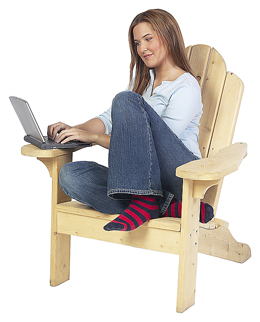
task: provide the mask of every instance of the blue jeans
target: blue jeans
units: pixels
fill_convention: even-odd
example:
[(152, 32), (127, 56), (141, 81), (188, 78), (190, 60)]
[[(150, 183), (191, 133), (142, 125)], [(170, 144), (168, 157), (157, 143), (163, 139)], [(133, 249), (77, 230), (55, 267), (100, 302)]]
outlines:
[(122, 213), (128, 206), (133, 194), (155, 196), (158, 200), (161, 214), (165, 213), (173, 197), (178, 200), (182, 200), (182, 179), (177, 177), (175, 173), (177, 167), (188, 162), (198, 159), (180, 140), (171, 130), (155, 111), (150, 107), (140, 95), (130, 91), (126, 91), (118, 94), (114, 99), (112, 105), (112, 129), (109, 152), (109, 168), (93, 162), (84, 161), (68, 163), (62, 167), (60, 174), (60, 186), (68, 196), (92, 207), (100, 212), (109, 214)]

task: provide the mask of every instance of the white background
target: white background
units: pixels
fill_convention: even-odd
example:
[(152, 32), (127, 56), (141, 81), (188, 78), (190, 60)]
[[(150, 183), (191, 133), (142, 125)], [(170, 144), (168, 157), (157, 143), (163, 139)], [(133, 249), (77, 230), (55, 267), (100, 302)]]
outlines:
[[(0, 291), (1, 298), (0, 319), (6, 322), (24, 319), (28, 321), (138, 321), (191, 321), (194, 317), (203, 321), (224, 321), (242, 319), (257, 321), (259, 317), (259, 162), (259, 76), (259, 9), (257, 1), (205, 1), (201, 0), (171, 1), (118, 1), (44, 0), (7, 0), (0, 3), (0, 80), (1, 138), (5, 140), (1, 147), (1, 238)], [(51, 180), (45, 166), (34, 158), (25, 157), (20, 154), (24, 133), (8, 99), (11, 94), (28, 100), (41, 127), (45, 133), (48, 124), (60, 121), (74, 125), (96, 116), (110, 106), (113, 96), (127, 87), (130, 58), (127, 35), (130, 22), (140, 11), (159, 7), (171, 12), (180, 24), (186, 45), (203, 43), (213, 46), (224, 56), (228, 69), (238, 75), (244, 81), (245, 89), (233, 142), (243, 141), (248, 143), (248, 155), (237, 172), (226, 178), (220, 200), (217, 217), (230, 222), (231, 233), (238, 241), (250, 244), (253, 257), (243, 265), (200, 254), (198, 260), (196, 304), (182, 315), (175, 312), (177, 288), (178, 256), (137, 249), (81, 238), (72, 237), (71, 270), (71, 280), (55, 288), (49, 287), (50, 214)], [(74, 160), (93, 160), (107, 165), (107, 150), (95, 147), (76, 152)]]

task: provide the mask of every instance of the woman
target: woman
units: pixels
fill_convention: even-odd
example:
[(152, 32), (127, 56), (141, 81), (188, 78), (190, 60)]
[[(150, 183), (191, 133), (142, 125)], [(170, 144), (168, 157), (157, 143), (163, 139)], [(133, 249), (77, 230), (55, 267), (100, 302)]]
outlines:
[[(72, 198), (88, 205), (101, 212), (110, 214), (121, 213), (117, 218), (106, 225), (104, 229), (108, 231), (113, 230), (129, 231), (135, 229), (148, 220), (164, 216), (180, 217), (181, 213), (182, 187), (182, 179), (175, 176), (175, 171), (178, 166), (197, 159), (201, 157), (198, 145), (199, 121), (202, 114), (201, 92), (198, 83), (192, 74), (192, 70), (186, 57), (183, 39), (177, 22), (168, 12), (158, 9), (145, 11), (135, 17), (129, 29), (129, 41), (131, 54), (130, 77), (129, 90), (118, 94), (113, 100), (111, 108), (97, 117), (77, 126), (72, 127), (60, 122), (49, 126), (48, 135), (53, 139), (58, 135), (55, 141), (63, 143), (76, 139), (85, 142), (92, 142), (109, 149), (109, 168), (93, 162), (75, 162), (67, 164), (60, 171), (60, 184), (65, 193)], [(210, 205), (201, 203), (200, 222), (207, 222), (213, 218), (213, 209)], [(132, 76), (135, 67), (135, 77)]]

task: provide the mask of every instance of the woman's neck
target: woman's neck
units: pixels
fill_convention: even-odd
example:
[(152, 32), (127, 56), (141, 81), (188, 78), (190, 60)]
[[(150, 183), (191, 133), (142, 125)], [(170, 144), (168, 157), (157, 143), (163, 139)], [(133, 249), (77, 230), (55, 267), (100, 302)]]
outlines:
[(155, 74), (155, 76), (153, 84), (151, 96), (152, 96), (155, 89), (157, 87), (161, 85), (163, 81), (173, 81), (177, 79), (180, 76), (186, 72), (180, 68), (176, 66), (168, 66), (164, 68), (154, 68)]
[(184, 73), (185, 73), (185, 71), (178, 67), (173, 65), (166, 65), (164, 66), (159, 68), (155, 68), (155, 81), (158, 87), (162, 82), (163, 81), (173, 81), (177, 79), (178, 77)]

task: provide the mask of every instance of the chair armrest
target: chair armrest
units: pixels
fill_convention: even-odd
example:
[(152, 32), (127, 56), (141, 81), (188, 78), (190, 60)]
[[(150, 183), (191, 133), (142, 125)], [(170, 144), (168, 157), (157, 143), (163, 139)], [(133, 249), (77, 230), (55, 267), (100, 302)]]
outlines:
[(27, 156), (43, 158), (51, 158), (60, 156), (68, 154), (79, 150), (83, 148), (84, 147), (79, 147), (71, 149), (56, 149), (46, 150), (42, 150), (35, 146), (31, 144), (30, 144), (22, 147), (21, 151), (22, 155)]
[(247, 154), (247, 143), (236, 143), (223, 149), (222, 149), (216, 154), (214, 156), (193, 161), (188, 163), (181, 166), (176, 169), (176, 175), (184, 179), (197, 180), (218, 180), (231, 173), (237, 170), (242, 160)]

